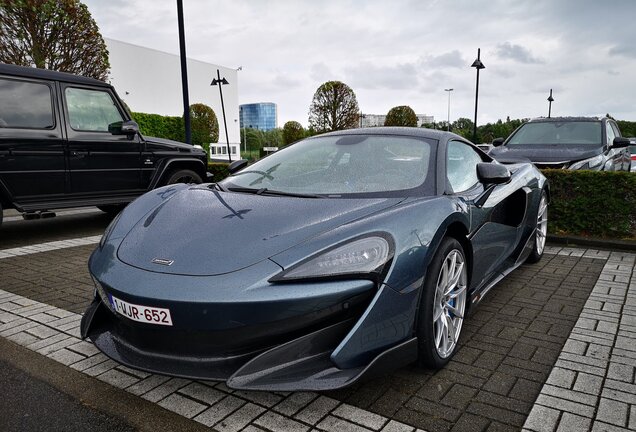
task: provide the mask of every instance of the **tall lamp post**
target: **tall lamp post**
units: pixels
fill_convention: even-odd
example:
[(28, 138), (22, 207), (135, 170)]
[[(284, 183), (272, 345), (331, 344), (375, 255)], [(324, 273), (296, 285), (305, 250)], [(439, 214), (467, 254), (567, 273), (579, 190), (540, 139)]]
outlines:
[(219, 87), (223, 118), (227, 149), (228, 155), (228, 159), (230, 163), (232, 162), (231, 155), (231, 149), (230, 151), (228, 132), (224, 107), (224, 103), (222, 91), (222, 85), (230, 84), (225, 77), (221, 78), (219, 69), (217, 69), (217, 78), (213, 79), (210, 85), (214, 86), (218, 85)]
[(548, 98), (547, 99), (549, 103), (549, 107), (548, 118), (552, 117), (551, 116), (551, 105), (554, 100), (553, 96), (552, 95), (552, 89), (550, 89), (550, 94)]
[(190, 118), (189, 99), (186, 58), (186, 50), (182, 0), (177, 0), (178, 25), (179, 31), (180, 55), (181, 70), (184, 111), (185, 140), (187, 144), (191, 144), (191, 125)]
[(470, 67), (475, 67), (477, 71), (476, 78), (476, 85), (475, 108), (474, 124), (473, 133), (473, 141), (476, 145), (477, 137), (477, 123), (478, 101), (479, 79), (479, 75), (480, 69), (484, 69), (485, 65), (481, 62), (480, 57), (480, 48), (478, 48), (478, 53), (477, 58)]
[(455, 89), (451, 88), (448, 88), (450, 89), (444, 89), (448, 94), (448, 108), (447, 127), (447, 131), (450, 131), (450, 108), (451, 92)]

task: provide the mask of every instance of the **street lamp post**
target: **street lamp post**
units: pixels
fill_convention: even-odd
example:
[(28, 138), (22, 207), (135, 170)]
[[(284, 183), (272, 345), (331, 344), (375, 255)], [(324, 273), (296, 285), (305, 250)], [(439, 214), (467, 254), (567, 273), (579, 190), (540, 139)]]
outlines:
[(549, 101), (549, 109), (548, 118), (552, 117), (551, 116), (551, 105), (554, 100), (553, 96), (552, 95), (552, 89), (550, 89), (550, 94), (547, 100)]
[(178, 27), (179, 29), (180, 57), (181, 70), (184, 111), (184, 116), (185, 138), (186, 143), (191, 144), (191, 127), (189, 103), (189, 97), (187, 73), (186, 49), (185, 36), (182, 0), (177, 0)]
[(224, 103), (222, 91), (222, 85), (226, 85), (229, 84), (225, 77), (221, 78), (219, 69), (217, 69), (217, 78), (213, 79), (210, 85), (214, 86), (218, 85), (219, 87), (223, 118), (225, 132), (227, 149), (228, 155), (228, 159), (230, 163), (232, 162), (231, 155), (231, 149), (230, 151), (228, 132), (224, 107)]
[(474, 122), (473, 135), (473, 141), (476, 145), (477, 137), (477, 123), (478, 101), (479, 79), (479, 75), (480, 69), (484, 69), (485, 65), (481, 62), (480, 57), (480, 48), (478, 48), (478, 53), (477, 58), (470, 67), (475, 67), (477, 71), (476, 82), (475, 110)]
[(451, 88), (448, 88), (450, 89), (444, 89), (448, 94), (448, 108), (447, 127), (447, 131), (450, 131), (450, 108), (451, 92), (455, 89)]

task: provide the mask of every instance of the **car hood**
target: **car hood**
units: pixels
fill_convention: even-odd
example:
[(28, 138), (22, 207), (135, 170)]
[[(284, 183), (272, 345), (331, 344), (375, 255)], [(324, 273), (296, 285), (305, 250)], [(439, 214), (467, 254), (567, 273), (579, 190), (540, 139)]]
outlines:
[(162, 146), (170, 147), (175, 150), (178, 150), (182, 152), (187, 152), (204, 153), (204, 151), (200, 148), (195, 147), (192, 145), (181, 142), (168, 139), (161, 138), (155, 137), (148, 137), (144, 136), (144, 140), (148, 143), (155, 144)]
[(597, 156), (603, 152), (603, 147), (591, 147), (588, 145), (552, 145), (534, 144), (526, 146), (502, 146), (494, 148), (489, 152), (490, 156), (503, 163), (517, 162), (527, 160), (534, 163), (548, 162), (573, 162)]
[(333, 199), (263, 196), (239, 193), (221, 192), (204, 187), (193, 187), (179, 192), (148, 213), (132, 227), (119, 246), (118, 257), (124, 263), (151, 271), (166, 273), (203, 276), (229, 273), (250, 266), (281, 252), (323, 232), (387, 208), (399, 203), (404, 198), (358, 199)]

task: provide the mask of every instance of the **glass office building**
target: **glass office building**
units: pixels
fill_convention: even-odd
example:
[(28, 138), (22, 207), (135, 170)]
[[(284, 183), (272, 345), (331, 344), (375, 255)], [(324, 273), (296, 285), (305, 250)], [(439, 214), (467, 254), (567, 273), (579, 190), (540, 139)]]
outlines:
[(250, 128), (268, 131), (277, 127), (277, 105), (274, 103), (262, 103), (244, 104), (239, 106), (240, 116), (240, 128)]

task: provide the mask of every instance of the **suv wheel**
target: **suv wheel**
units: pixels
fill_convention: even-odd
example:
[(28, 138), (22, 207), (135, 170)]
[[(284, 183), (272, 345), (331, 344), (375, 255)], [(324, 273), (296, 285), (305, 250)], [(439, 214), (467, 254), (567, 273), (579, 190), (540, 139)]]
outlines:
[(193, 183), (197, 184), (202, 183), (201, 177), (195, 172), (191, 170), (183, 169), (185, 170), (177, 170), (170, 173), (167, 178), (166, 184), (185, 183)]

